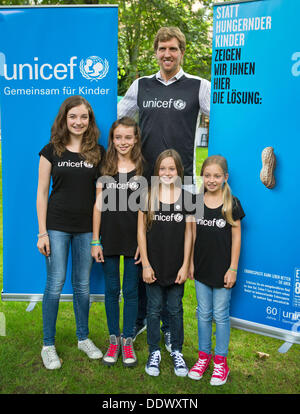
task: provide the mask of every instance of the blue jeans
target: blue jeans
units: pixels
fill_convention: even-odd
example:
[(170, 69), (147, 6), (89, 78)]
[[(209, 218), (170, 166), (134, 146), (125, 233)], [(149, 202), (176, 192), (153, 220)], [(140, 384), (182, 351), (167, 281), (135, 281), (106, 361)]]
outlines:
[(158, 283), (154, 282), (153, 284), (146, 284), (147, 298), (147, 340), (150, 353), (160, 349), (160, 325), (161, 313), (165, 299), (166, 297), (167, 306), (169, 327), (171, 336), (172, 351), (177, 350), (181, 352), (183, 344), (184, 335), (183, 326), (183, 309), (182, 300), (184, 292), (184, 284), (179, 285), (175, 284), (165, 287), (160, 286)]
[[(141, 328), (144, 324), (144, 320), (146, 319), (147, 311), (147, 301), (146, 284), (143, 280), (142, 273), (142, 266), (139, 266), (139, 272), (138, 295), (138, 313), (136, 322), (136, 326)], [(166, 297), (164, 299), (162, 311), (161, 316), (162, 325), (161, 326), (161, 330), (164, 334), (169, 331), (168, 314), (167, 310)]]
[(197, 308), (198, 326), (198, 332), (199, 350), (209, 354), (211, 353), (212, 327), (213, 318), (216, 325), (216, 339), (215, 354), (226, 357), (228, 353), (228, 349), (230, 336), (230, 315), (229, 313), (230, 309), (231, 289), (221, 288), (213, 288), (195, 280), (196, 295), (198, 304)]
[(88, 322), (90, 298), (89, 293), (89, 289), (90, 273), (93, 261), (91, 254), (91, 250), (90, 243), (92, 239), (92, 233), (67, 233), (60, 231), (50, 230), (48, 231), (50, 242), (50, 256), (46, 257), (47, 277), (46, 287), (44, 292), (42, 309), (43, 315), (44, 346), (54, 345), (55, 341), (56, 325), (60, 296), (63, 287), (65, 282), (69, 251), (71, 244), (72, 260), (72, 266), (71, 279), (73, 290), (73, 302), (76, 324), (76, 335), (79, 340), (85, 340), (88, 336)]
[[(120, 336), (120, 317), (119, 300), (121, 287), (120, 282), (120, 272), (119, 268), (120, 262), (120, 256), (105, 256), (103, 265), (105, 280), (105, 305), (109, 334), (112, 335)], [(138, 307), (138, 265), (136, 265), (133, 257), (124, 257), (124, 269), (122, 289), (124, 301), (123, 314), (123, 334), (124, 338), (133, 337), (134, 328), (136, 320)]]

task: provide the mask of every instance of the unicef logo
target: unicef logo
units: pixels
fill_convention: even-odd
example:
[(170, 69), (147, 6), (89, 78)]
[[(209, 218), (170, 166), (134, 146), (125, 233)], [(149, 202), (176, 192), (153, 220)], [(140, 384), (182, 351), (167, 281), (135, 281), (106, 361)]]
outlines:
[(224, 219), (220, 219), (216, 221), (216, 223), (217, 227), (222, 228), (224, 228), (226, 224), (226, 221)]
[(174, 215), (174, 220), (177, 222), (181, 222), (183, 219), (183, 215), (180, 213), (178, 213)]
[(173, 104), (175, 109), (179, 110), (183, 110), (186, 106), (186, 102), (180, 99), (179, 99), (175, 101), (174, 102)]
[(84, 161), (84, 166), (87, 168), (93, 168), (93, 164), (90, 163), (86, 161)]
[(139, 188), (139, 183), (135, 181), (131, 181), (133, 182), (129, 182), (128, 185), (130, 189), (130, 190), (135, 191)]
[(102, 60), (100, 57), (96, 56), (89, 56), (89, 57), (80, 61), (80, 71), (83, 77), (90, 80), (99, 80), (103, 78), (107, 75), (109, 68), (109, 64), (107, 60), (106, 59)]

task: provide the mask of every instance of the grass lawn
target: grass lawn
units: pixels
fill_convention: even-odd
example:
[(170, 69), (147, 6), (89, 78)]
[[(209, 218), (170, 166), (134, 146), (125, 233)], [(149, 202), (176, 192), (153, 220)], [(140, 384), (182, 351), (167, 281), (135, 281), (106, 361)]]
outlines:
[[(77, 347), (73, 307), (71, 303), (61, 303), (58, 317), (56, 343), (58, 353), (63, 362), (62, 369), (48, 372), (43, 366), (40, 354), (42, 343), (42, 322), (41, 303), (38, 303), (32, 312), (26, 312), (27, 302), (0, 302), (0, 311), (6, 320), (6, 336), (0, 336), (0, 394), (149, 394), (178, 394), (178, 398), (183, 394), (202, 396), (207, 393), (216, 395), (225, 394), (300, 394), (300, 374), (299, 367), (300, 345), (293, 345), (286, 354), (279, 354), (278, 349), (283, 342), (272, 338), (232, 329), (228, 360), (231, 372), (227, 383), (221, 387), (212, 387), (209, 383), (212, 366), (201, 381), (194, 381), (188, 378), (175, 377), (171, 359), (162, 342), (161, 376), (155, 378), (147, 375), (144, 368), (148, 356), (146, 332), (142, 333), (135, 341), (135, 349), (139, 362), (135, 368), (123, 368), (121, 358), (114, 367), (104, 367), (101, 362), (89, 360)], [(196, 301), (193, 281), (187, 281), (185, 286), (184, 307), (185, 339), (183, 353), (190, 368), (197, 360), (197, 322), (195, 314)], [(104, 353), (108, 343), (108, 334), (104, 303), (93, 303), (90, 312), (90, 337)], [(2, 221), (1, 223), (0, 289), (2, 290)], [(263, 359), (258, 357), (257, 351), (269, 354), (269, 358)], [(200, 156), (205, 158), (207, 149), (199, 149)], [(197, 167), (201, 164), (199, 160)]]

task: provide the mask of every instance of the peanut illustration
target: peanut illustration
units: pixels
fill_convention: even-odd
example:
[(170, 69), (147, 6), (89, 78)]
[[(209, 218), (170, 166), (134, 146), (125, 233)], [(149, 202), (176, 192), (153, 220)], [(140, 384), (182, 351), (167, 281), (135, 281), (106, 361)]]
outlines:
[(270, 189), (274, 188), (275, 184), (276, 184), (274, 175), (274, 171), (276, 166), (276, 158), (274, 153), (274, 149), (271, 147), (266, 147), (262, 152), (261, 156), (262, 160), (262, 168), (260, 172), (260, 177), (261, 181), (266, 187)]

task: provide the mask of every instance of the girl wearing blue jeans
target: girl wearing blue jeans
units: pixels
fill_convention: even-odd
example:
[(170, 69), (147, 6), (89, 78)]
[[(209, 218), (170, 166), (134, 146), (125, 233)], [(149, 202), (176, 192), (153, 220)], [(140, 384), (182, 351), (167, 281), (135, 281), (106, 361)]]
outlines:
[[(194, 276), (197, 302), (199, 354), (197, 362), (189, 372), (188, 376), (192, 379), (197, 380), (201, 379), (208, 367), (212, 358), (211, 349), (212, 323), (214, 318), (216, 326), (216, 341), (215, 354), (213, 359), (214, 368), (210, 383), (215, 386), (225, 384), (229, 374), (229, 369), (227, 363), (227, 358), (230, 335), (230, 317), (229, 312), (232, 287), (235, 285), (241, 245), (241, 226), (240, 221), (245, 215), (238, 198), (232, 196), (230, 188), (227, 182), (228, 178), (227, 160), (221, 156), (211, 156), (206, 159), (202, 165), (201, 176), (203, 176), (204, 194), (204, 215), (196, 218), (194, 229), (195, 239), (193, 261), (190, 274)], [(199, 194), (197, 202), (202, 202), (203, 198)]]
[(163, 152), (158, 156), (154, 169), (154, 175), (143, 211), (139, 211), (138, 226), (138, 238), (143, 270), (143, 279), (146, 284), (147, 300), (147, 339), (149, 350), (149, 357), (145, 369), (147, 375), (156, 376), (160, 375), (160, 363), (161, 359), (160, 346), (160, 317), (165, 295), (167, 304), (168, 317), (171, 339), (171, 356), (173, 360), (175, 375), (184, 377), (188, 374), (188, 370), (182, 354), (182, 349), (184, 337), (182, 300), (184, 293), (184, 283), (188, 275), (192, 242), (192, 224), (187, 220), (188, 215), (185, 192), (182, 188), (183, 168), (180, 156), (175, 150), (170, 149)]
[[(137, 218), (138, 210), (129, 204), (130, 196), (134, 196), (135, 192), (140, 189), (143, 167), (140, 131), (136, 122), (130, 118), (124, 117), (114, 122), (110, 130), (105, 164), (102, 170), (102, 175), (97, 184), (97, 200), (94, 207), (93, 224), (93, 230), (92, 255), (97, 262), (102, 262), (105, 276), (105, 305), (109, 335), (109, 347), (103, 358), (103, 362), (106, 366), (115, 364), (121, 351), (124, 366), (130, 367), (136, 365), (137, 361), (133, 346), (133, 338), (138, 306), (138, 259), (139, 255), (137, 243)], [(120, 272), (119, 268), (121, 256), (124, 256), (124, 269), (122, 290), (124, 299), (123, 324), (123, 333), (121, 338), (119, 305), (120, 291)]]
[[(96, 181), (99, 176), (101, 163), (105, 153), (104, 148), (98, 144), (99, 131), (97, 127), (93, 111), (89, 103), (80, 96), (71, 96), (62, 103), (51, 130), (51, 141), (40, 151), (39, 176), (37, 198), (37, 211), (39, 227), (39, 231), (37, 247), (46, 258), (47, 280), (42, 304), (44, 343), (41, 354), (44, 365), (48, 369), (56, 369), (61, 367), (61, 362), (56, 352), (55, 341), (56, 325), (60, 296), (65, 281), (70, 245), (72, 254), (72, 271), (71, 278), (73, 290), (73, 301), (76, 323), (76, 333), (78, 340), (78, 348), (83, 351), (92, 359), (102, 358), (102, 353), (88, 337), (89, 295), (89, 281), (92, 262), (90, 255), (90, 245), (92, 238), (92, 217), (95, 198)], [(49, 186), (52, 178), (52, 190), (49, 198)]]

